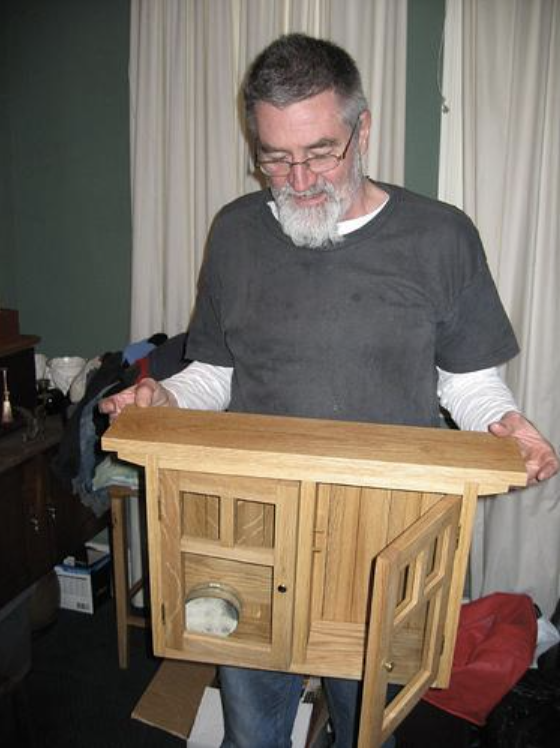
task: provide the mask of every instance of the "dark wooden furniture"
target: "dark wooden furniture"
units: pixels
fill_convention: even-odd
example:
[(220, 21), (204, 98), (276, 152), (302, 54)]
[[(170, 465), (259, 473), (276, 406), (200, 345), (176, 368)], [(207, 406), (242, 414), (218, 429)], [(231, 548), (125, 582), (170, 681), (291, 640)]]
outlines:
[(0, 437), (0, 607), (42, 577), (66, 556), (77, 551), (82, 544), (91, 538), (107, 525), (108, 515), (97, 518), (90, 509), (84, 506), (78, 497), (60, 485), (50, 469), (50, 463), (62, 435), (63, 427), (59, 415), (46, 418), (45, 432), (32, 441), (24, 442), (24, 428)]
[[(6, 369), (7, 381), (14, 420), (9, 422), (4, 422), (4, 417), (0, 421), (0, 437), (23, 425), (22, 414), (18, 412), (16, 406), (33, 411), (37, 404), (37, 395), (35, 373), (34, 349), (41, 339), (34, 335), (22, 335), (19, 331), (19, 317), (17, 311), (13, 310), (0, 309), (0, 369)], [(4, 396), (3, 382), (0, 391), (0, 396)]]

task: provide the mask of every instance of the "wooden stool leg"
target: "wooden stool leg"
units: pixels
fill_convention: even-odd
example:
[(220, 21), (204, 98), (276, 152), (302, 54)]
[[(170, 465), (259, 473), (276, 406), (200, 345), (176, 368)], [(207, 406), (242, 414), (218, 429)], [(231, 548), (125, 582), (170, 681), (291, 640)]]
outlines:
[(118, 654), (120, 669), (127, 669), (129, 664), (128, 616), (129, 594), (128, 559), (127, 518), (125, 499), (112, 496), (111, 501), (112, 529), (113, 557), (113, 563), (117, 628)]

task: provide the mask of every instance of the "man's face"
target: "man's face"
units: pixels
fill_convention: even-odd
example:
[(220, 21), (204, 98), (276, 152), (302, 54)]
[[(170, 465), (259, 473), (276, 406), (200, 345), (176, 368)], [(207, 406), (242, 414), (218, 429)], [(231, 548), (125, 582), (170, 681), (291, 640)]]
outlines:
[[(369, 134), (369, 115), (364, 113), (344, 158), (334, 169), (322, 174), (315, 174), (304, 164), (295, 165), (285, 177), (267, 177), (278, 209), (278, 216), (284, 232), (290, 236), (296, 245), (320, 247), (340, 240), (336, 224), (341, 220), (354, 218), (363, 214), (364, 181), (361, 166), (361, 153), (365, 151)], [(289, 161), (302, 161), (310, 157), (330, 153), (341, 156), (351, 135), (351, 127), (342, 120), (339, 100), (331, 90), (281, 109), (264, 102), (257, 103), (256, 112), (259, 159), (264, 160), (283, 159)]]

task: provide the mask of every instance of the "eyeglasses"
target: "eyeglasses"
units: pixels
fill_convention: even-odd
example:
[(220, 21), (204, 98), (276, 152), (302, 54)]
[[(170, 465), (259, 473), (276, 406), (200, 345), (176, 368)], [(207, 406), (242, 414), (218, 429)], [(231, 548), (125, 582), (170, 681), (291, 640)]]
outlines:
[(299, 165), (305, 165), (312, 173), (317, 174), (325, 173), (334, 169), (345, 159), (359, 122), (359, 117), (353, 127), (347, 143), (340, 155), (330, 154), (312, 156), (304, 160), (294, 162), (282, 159), (267, 160), (263, 161), (258, 158), (258, 154), (255, 152), (255, 164), (258, 169), (267, 176), (276, 177), (287, 177), (293, 167)]

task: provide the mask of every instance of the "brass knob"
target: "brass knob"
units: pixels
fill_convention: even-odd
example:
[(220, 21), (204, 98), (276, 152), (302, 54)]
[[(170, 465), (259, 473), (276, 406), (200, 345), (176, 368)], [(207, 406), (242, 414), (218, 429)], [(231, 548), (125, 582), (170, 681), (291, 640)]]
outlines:
[(392, 662), (388, 661), (390, 662), (385, 662), (384, 661), (383, 666), (387, 672), (392, 672), (394, 669), (394, 662)]

